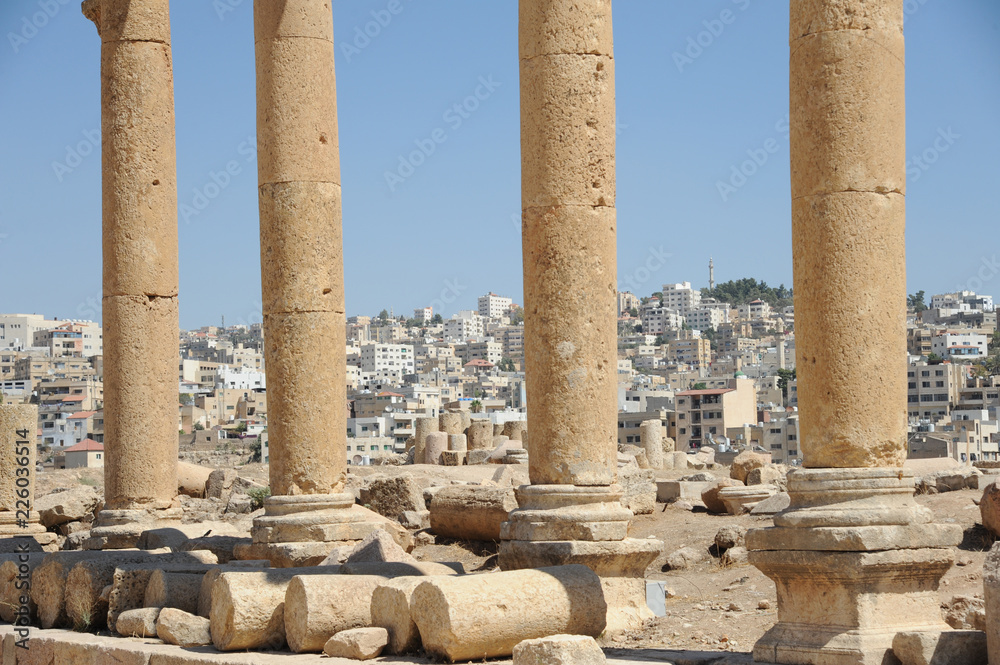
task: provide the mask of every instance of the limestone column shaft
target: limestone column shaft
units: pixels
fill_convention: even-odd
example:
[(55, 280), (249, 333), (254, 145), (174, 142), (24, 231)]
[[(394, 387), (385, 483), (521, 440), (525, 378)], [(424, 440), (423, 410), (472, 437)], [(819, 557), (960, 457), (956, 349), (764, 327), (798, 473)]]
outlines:
[(327, 494), (341, 492), (346, 471), (346, 343), (342, 246), (341, 193), (334, 60), (332, 13), (327, 0), (258, 0), (253, 4), (257, 83), (258, 168), (265, 353), (268, 374), (270, 483), (273, 495)]
[(168, 0), (89, 0), (83, 4), (83, 12), (96, 23), (102, 42), (101, 63), (103, 201), (103, 327), (104, 331), (105, 507), (108, 511), (168, 507), (177, 493), (177, 368), (179, 360), (177, 195), (172, 63)]
[(519, 0), (519, 14), (525, 347), (528, 417), (533, 444), (529, 461), (530, 483), (609, 487), (615, 482), (617, 470), (617, 395), (615, 148), (615, 95), (611, 0)]
[(792, 0), (790, 30), (791, 175), (799, 410), (804, 465), (808, 467), (850, 467), (901, 466), (905, 458), (907, 426), (905, 244), (905, 115), (903, 9), (901, 0)]
[(32, 535), (44, 545), (55, 541), (55, 534), (48, 534), (39, 520), (39, 514), (35, 508), (35, 493), (37, 446), (38, 409), (36, 405), (0, 403), (0, 538), (24, 535)]

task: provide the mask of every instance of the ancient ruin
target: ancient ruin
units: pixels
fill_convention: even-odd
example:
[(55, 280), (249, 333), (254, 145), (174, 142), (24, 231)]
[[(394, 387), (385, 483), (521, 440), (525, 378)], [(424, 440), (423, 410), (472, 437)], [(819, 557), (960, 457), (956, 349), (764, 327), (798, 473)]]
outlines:
[[(963, 529), (940, 522), (913, 496), (917, 484), (906, 460), (904, 11), (902, 0), (792, 0), (790, 13), (792, 216), (803, 468), (779, 469), (766, 452), (744, 452), (721, 463), (722, 449), (675, 451), (660, 419), (641, 419), (635, 445), (619, 445), (617, 404), (615, 70), (611, 0), (519, 0), (519, 29), (524, 307), (528, 420), (492, 423), (461, 408), (415, 419), (404, 462), (439, 479), (419, 484), (415, 475), (350, 476), (346, 452), (346, 333), (340, 171), (332, 12), (326, 0), (255, 0), (259, 216), (268, 402), (269, 496), (260, 495), (249, 536), (203, 533), (198, 520), (181, 524), (182, 503), (233, 495), (236, 478), (177, 465), (178, 258), (173, 85), (168, 0), (85, 0), (82, 7), (101, 37), (106, 445), (104, 503), (79, 551), (53, 551), (58, 526), (91, 520), (96, 506), (88, 502), (68, 519), (65, 505), (19, 517), (18, 497), (34, 497), (36, 406), (0, 403), (0, 617), (15, 624), (2, 630), (2, 663), (320, 663), (394, 656), (468, 662), (512, 657), (515, 664), (631, 662), (750, 663), (731, 643), (712, 651), (605, 655), (601, 648), (666, 611), (666, 583), (645, 579), (651, 564), (677, 572), (709, 554), (637, 533), (641, 517), (672, 508), (730, 518), (711, 543), (722, 570), (753, 564), (777, 585), (777, 620), (753, 647), (752, 662), (791, 665), (909, 665), (936, 651), (939, 663), (985, 663), (987, 648), (999, 654), (1000, 559), (994, 550), (986, 580), (986, 629), (951, 630), (940, 609), (939, 582), (953, 565)], [(474, 552), (480, 567), (414, 557), (417, 541)], [(11, 554), (15, 542), (31, 543), (32, 554)], [(759, 528), (746, 529), (734, 519), (750, 514)], [(852, 349), (859, 335), (867, 341), (864, 355)], [(729, 466), (728, 479), (710, 474)]]

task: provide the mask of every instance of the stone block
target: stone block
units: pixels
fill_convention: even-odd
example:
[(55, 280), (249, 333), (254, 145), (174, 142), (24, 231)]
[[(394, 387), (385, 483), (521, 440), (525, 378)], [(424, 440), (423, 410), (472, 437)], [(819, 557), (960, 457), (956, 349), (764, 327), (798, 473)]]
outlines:
[(771, 454), (757, 453), (750, 451), (744, 451), (735, 458), (731, 466), (730, 477), (743, 483), (747, 483), (747, 476), (751, 470), (763, 467), (771, 463)]
[(91, 521), (94, 516), (94, 512), (102, 503), (101, 497), (93, 487), (85, 486), (79, 486), (36, 498), (33, 505), (33, 509), (39, 512), (41, 522), (47, 529), (59, 525), (84, 520)]
[(655, 482), (655, 472), (651, 469), (639, 469), (619, 472), (618, 483), (622, 490), (621, 504), (635, 514), (651, 514), (655, 508), (657, 496), (657, 486)]
[(209, 475), (206, 485), (205, 496), (209, 498), (215, 498), (227, 501), (233, 488), (233, 484), (237, 477), (237, 471), (230, 469), (215, 469)]
[(357, 563), (370, 562), (383, 563), (387, 562), (416, 563), (415, 559), (396, 543), (392, 536), (383, 529), (375, 529), (350, 551), (345, 559), (345, 563)]
[(172, 608), (178, 609), (191, 614), (196, 614), (198, 610), (199, 596), (204, 573), (171, 572), (160, 569), (153, 571), (146, 588), (143, 603), (145, 607)]
[(197, 498), (204, 498), (206, 495), (206, 489), (208, 480), (213, 470), (199, 465), (181, 461), (177, 461), (178, 493)]
[(211, 644), (210, 621), (203, 617), (197, 616), (176, 608), (167, 607), (160, 610), (156, 623), (156, 635), (166, 643), (186, 647), (202, 646)]
[(676, 500), (701, 501), (702, 493), (706, 490), (716, 486), (718, 482), (717, 480), (692, 482), (693, 481), (667, 480), (656, 480), (657, 492), (657, 501), (664, 503), (668, 503)]
[(601, 665), (606, 663), (605, 655), (593, 637), (582, 635), (555, 635), (547, 637), (526, 640), (513, 647), (513, 665)]
[(160, 610), (159, 608), (140, 608), (126, 611), (119, 615), (115, 627), (118, 634), (128, 637), (156, 637), (156, 623)]
[(790, 507), (790, 495), (786, 492), (780, 492), (768, 498), (763, 500), (750, 510), (750, 514), (761, 516), (772, 516)]
[(442, 452), (440, 456), (440, 462), (442, 466), (461, 466), (465, 465), (467, 456), (467, 451), (462, 451), (448, 450)]
[(513, 488), (502, 488), (482, 486), (450, 486), (442, 489), (436, 493), (430, 507), (431, 530), (437, 535), (464, 540), (496, 541), (500, 539), (501, 524), (506, 521), (510, 512), (518, 507)]
[(390, 519), (397, 520), (404, 511), (422, 511), (426, 509), (422, 494), (422, 490), (410, 474), (403, 474), (395, 477), (376, 477), (371, 479), (367, 485), (361, 489), (360, 502), (372, 510)]
[(375, 627), (346, 629), (330, 637), (325, 644), (323, 651), (327, 656), (338, 658), (348, 658), (356, 660), (368, 660), (378, 657), (388, 642), (388, 635), (386, 629)]
[(918, 631), (897, 633), (892, 642), (892, 651), (896, 658), (904, 665), (987, 665), (987, 642), (985, 633), (978, 631), (953, 630), (951, 631)]
[(420, 634), (412, 614), (411, 608), (413, 591), (425, 580), (419, 577), (402, 577), (380, 583), (373, 592), (371, 604), (371, 625), (386, 629), (388, 634), (387, 653), (401, 655), (419, 650), (421, 645)]

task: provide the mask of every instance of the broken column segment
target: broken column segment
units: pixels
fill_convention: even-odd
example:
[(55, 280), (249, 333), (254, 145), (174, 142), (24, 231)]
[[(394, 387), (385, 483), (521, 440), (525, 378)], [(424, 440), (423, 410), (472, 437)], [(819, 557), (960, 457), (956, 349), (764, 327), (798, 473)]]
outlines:
[(47, 532), (34, 505), (37, 450), (37, 405), (7, 403), (0, 405), (0, 539), (21, 536), (31, 536), (40, 545), (55, 547), (56, 534)]
[[(954, 560), (952, 548), (962, 537), (960, 526), (932, 524), (932, 514), (913, 500), (913, 475), (901, 466), (906, 455), (905, 222), (905, 128), (903, 6), (898, 0), (818, 0), (791, 3), (790, 114), (793, 236), (800, 429), (804, 468), (788, 473), (789, 508), (774, 517), (774, 527), (747, 533), (750, 562), (775, 581), (778, 591), (778, 622), (753, 647), (756, 662), (871, 665), (885, 662), (897, 632), (946, 629), (938, 605), (937, 585)], [(864, 359), (853, 351), (851, 339), (866, 338)]]

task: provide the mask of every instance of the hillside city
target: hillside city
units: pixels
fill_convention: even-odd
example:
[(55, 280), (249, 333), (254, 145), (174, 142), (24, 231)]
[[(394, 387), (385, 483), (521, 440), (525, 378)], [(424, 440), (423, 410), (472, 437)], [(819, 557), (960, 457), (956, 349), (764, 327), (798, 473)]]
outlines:
[[(681, 451), (709, 445), (721, 450), (754, 448), (770, 452), (775, 463), (800, 464), (795, 370), (796, 354), (792, 291), (747, 278), (716, 285), (710, 268), (709, 287), (700, 290), (688, 282), (665, 284), (651, 295), (618, 292), (618, 444), (638, 443), (640, 422), (659, 418)], [(463, 310), (446, 319), (431, 307), (416, 308), (408, 318), (383, 310), (376, 316), (358, 315), (347, 318), (347, 457), (350, 464), (368, 464), (373, 457), (404, 452), (416, 418), (459, 408), (486, 415), (496, 424), (526, 419), (523, 309), (509, 297), (488, 293), (478, 298), (476, 309)], [(992, 297), (968, 291), (938, 294), (926, 299), (922, 291), (907, 297), (909, 457), (950, 457), (960, 461), (997, 460), (1000, 449), (1000, 335)], [(56, 467), (102, 464), (103, 422), (102, 331), (99, 322), (49, 319), (37, 314), (0, 314), (0, 384), (7, 401), (29, 400), (39, 405), (38, 439), (45, 462)], [(227, 438), (258, 439), (266, 462), (267, 394), (262, 325), (207, 326), (181, 332), (177, 418), (180, 436), (221, 447)]]

